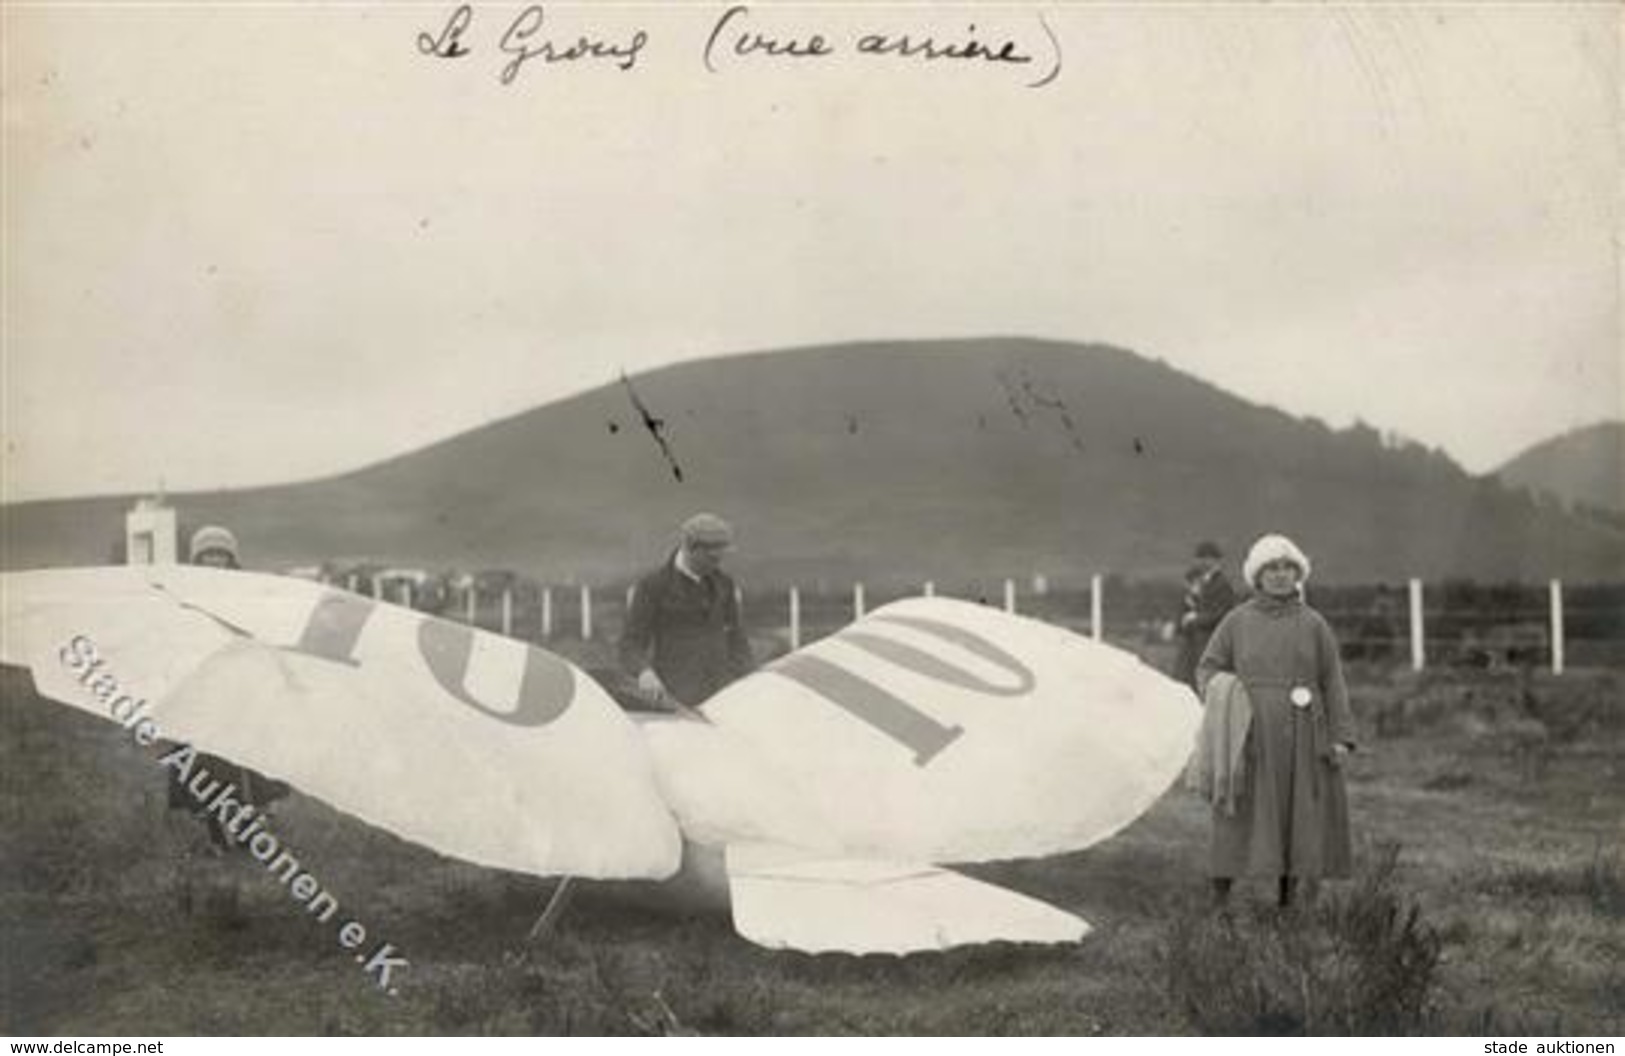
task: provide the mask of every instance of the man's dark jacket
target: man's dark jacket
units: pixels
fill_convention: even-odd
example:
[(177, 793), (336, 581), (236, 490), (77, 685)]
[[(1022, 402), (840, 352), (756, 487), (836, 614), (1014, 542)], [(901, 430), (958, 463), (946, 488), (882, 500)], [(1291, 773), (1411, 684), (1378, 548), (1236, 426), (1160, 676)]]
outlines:
[(675, 554), (663, 566), (643, 577), (636, 585), (620, 644), (620, 662), (624, 671), (634, 677), (647, 666), (652, 667), (670, 694), (685, 705), (698, 706), (727, 684), (751, 671), (754, 666), (748, 641), (742, 626), (738, 596), (733, 579), (719, 570), (696, 581), (675, 567)]
[(1236, 603), (1236, 593), (1220, 569), (1215, 568), (1210, 572), (1194, 576), (1187, 589), (1179, 632), (1179, 648), (1172, 677), (1201, 691), (1195, 684), (1196, 669), (1210, 637), (1220, 621)]

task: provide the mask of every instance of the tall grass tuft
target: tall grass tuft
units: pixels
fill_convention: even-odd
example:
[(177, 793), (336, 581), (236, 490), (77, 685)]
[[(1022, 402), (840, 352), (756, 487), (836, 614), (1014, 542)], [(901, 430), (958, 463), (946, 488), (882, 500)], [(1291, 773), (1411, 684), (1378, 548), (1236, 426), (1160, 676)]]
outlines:
[(1322, 898), (1312, 909), (1280, 912), (1256, 908), (1222, 912), (1187, 910), (1171, 924), (1163, 950), (1167, 994), (1194, 1030), (1207, 1034), (1291, 1035), (1304, 1034), (1374, 1035), (1411, 1033), (1428, 1029), (1442, 940), (1396, 883), (1398, 847), (1383, 847), (1349, 890)]

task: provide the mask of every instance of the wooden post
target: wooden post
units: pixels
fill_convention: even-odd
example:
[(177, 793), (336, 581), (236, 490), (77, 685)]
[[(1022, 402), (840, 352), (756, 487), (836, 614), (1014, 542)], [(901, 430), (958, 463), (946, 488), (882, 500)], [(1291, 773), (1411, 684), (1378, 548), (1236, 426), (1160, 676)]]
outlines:
[(865, 614), (865, 590), (863, 582), (856, 582), (853, 589), (853, 621), (860, 620)]
[(792, 585), (789, 589), (789, 644), (792, 651), (800, 648), (801, 642), (801, 616), (799, 588)]
[(1550, 615), (1551, 665), (1553, 674), (1560, 675), (1564, 672), (1565, 656), (1564, 618), (1562, 585), (1560, 580), (1554, 579), (1550, 581)]
[(1422, 671), (1425, 666), (1425, 637), (1423, 617), (1423, 590), (1422, 581), (1418, 578), (1411, 578), (1408, 585), (1411, 662), (1413, 671)]
[(1103, 599), (1102, 578), (1099, 574), (1091, 575), (1090, 586), (1090, 637), (1097, 642), (1103, 640)]
[(512, 586), (505, 588), (501, 597), (501, 630), (504, 635), (511, 637), (513, 630), (513, 603)]
[(1016, 612), (1016, 597), (1015, 584), (1013, 580), (1007, 578), (1004, 582), (1004, 611), (1012, 614)]
[(590, 641), (592, 637), (592, 598), (590, 586), (583, 584), (580, 588), (580, 622), (581, 636), (584, 641)]
[(540, 632), (543, 640), (550, 640), (553, 635), (553, 600), (551, 587), (543, 587), (541, 597), (541, 625)]

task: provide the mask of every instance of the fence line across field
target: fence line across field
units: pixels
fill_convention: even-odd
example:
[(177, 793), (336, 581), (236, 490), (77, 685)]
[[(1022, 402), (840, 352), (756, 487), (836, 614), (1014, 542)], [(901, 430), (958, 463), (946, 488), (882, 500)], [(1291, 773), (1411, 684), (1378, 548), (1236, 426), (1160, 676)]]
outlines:
[[(550, 641), (560, 633), (553, 586), (536, 586), (526, 592), (530, 627), (520, 634), (519, 606), (514, 583), (482, 589), (473, 577), (464, 577), (439, 609), (470, 625), (487, 627), (508, 636)], [(1378, 638), (1351, 635), (1344, 640), (1362, 650), (1380, 646), (1384, 651), (1405, 641), (1410, 669), (1420, 672), (1428, 668), (1430, 643), (1437, 643), (1442, 632), (1429, 625), (1456, 629), (1456, 635), (1445, 634), (1446, 642), (1475, 632), (1471, 624), (1484, 618), (1484, 606), (1451, 605), (1449, 598), (1429, 610), (1430, 592), (1419, 578), (1411, 578), (1405, 586), (1405, 629), (1394, 626)], [(764, 622), (782, 628), (785, 643), (792, 651), (809, 641), (809, 627), (826, 634), (846, 623), (860, 619), (871, 609), (869, 585), (859, 580), (849, 587), (849, 608), (841, 612), (838, 591), (816, 590), (811, 600), (800, 586), (755, 592), (756, 614), (776, 610), (783, 613), (783, 625), (771, 618)], [(1543, 608), (1504, 605), (1495, 610), (1500, 619), (1491, 629), (1505, 632), (1501, 644), (1507, 651), (1543, 652), (1553, 673), (1561, 675), (1567, 666), (1568, 637), (1564, 583), (1554, 578), (1545, 584)], [(1005, 578), (995, 593), (1005, 611), (1030, 615), (1074, 627), (1098, 642), (1106, 638), (1108, 578), (1096, 573), (1088, 578), (1087, 623), (1067, 619), (1066, 598), (1077, 595), (1048, 590), (1048, 581), (1035, 576), (1035, 588), (1024, 597), (1017, 579)], [(418, 604), (424, 585), (408, 577), (362, 576), (352, 573), (341, 578), (344, 588), (408, 606)], [(582, 641), (593, 641), (600, 628), (595, 625), (595, 607), (602, 588), (578, 583), (574, 631)], [(1329, 612), (1329, 617), (1352, 624), (1361, 618), (1360, 612)], [(913, 593), (937, 596), (937, 582), (926, 579)], [(636, 588), (629, 584), (624, 591), (624, 606), (630, 609)], [(762, 604), (765, 599), (781, 596), (783, 606)], [(494, 606), (494, 614), (480, 619), (486, 605)], [(976, 600), (992, 605), (994, 599), (983, 596)], [(1449, 594), (1448, 584), (1437, 593)]]

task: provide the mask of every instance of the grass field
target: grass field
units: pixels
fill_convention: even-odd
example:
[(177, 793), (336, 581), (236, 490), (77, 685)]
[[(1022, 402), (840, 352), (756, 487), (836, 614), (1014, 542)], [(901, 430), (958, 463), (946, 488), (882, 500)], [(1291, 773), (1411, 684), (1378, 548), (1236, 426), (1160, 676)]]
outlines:
[(723, 918), (680, 919), (634, 909), (591, 889), (576, 898), (555, 933), (533, 947), (524, 938), (552, 883), (458, 864), (391, 838), (297, 795), (282, 804), (276, 829), (346, 907), (410, 959), (390, 997), (260, 869), (243, 867), (241, 926), (179, 910), (161, 771), (113, 726), (36, 698), (24, 672), (4, 669), (0, 708), (0, 1031), (28, 1034), (387, 1033), (972, 1033), (1158, 1034), (1366, 1030), (1620, 1034), (1625, 1019), (1625, 674), (1608, 671), (1403, 674), (1354, 669), (1356, 705), (1368, 742), (1351, 767), (1351, 800), (1364, 875), (1357, 884), (1327, 885), (1315, 910), (1279, 915), (1255, 889), (1225, 917), (1211, 913), (1202, 872), (1206, 811), (1178, 789), (1117, 838), (1078, 854), (967, 870), (1081, 914), (1096, 931), (1074, 948), (991, 947), (901, 958), (768, 953), (737, 938)]

